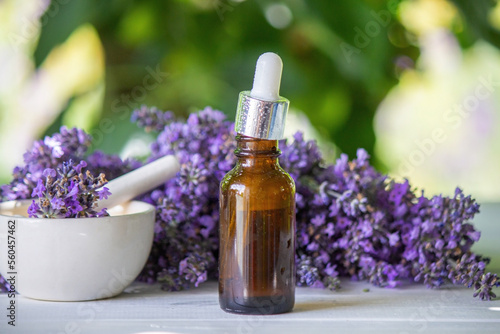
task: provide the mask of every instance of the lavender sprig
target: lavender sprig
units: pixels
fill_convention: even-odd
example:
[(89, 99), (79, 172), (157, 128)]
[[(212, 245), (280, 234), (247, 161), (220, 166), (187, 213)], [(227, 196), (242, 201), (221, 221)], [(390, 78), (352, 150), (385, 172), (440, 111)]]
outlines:
[(0, 200), (4, 201), (8, 200), (25, 199), (30, 198), (32, 191), (36, 187), (38, 180), (42, 178), (42, 174), (45, 169), (58, 167), (64, 161), (72, 160), (77, 161), (81, 160), (89, 147), (91, 143), (91, 137), (82, 130), (77, 128), (69, 129), (63, 125), (59, 132), (51, 136), (47, 136), (43, 140), (35, 141), (31, 149), (23, 155), (25, 165), (15, 167), (13, 173), (13, 179), (10, 184), (4, 185), (0, 187)]
[(97, 212), (95, 210), (98, 200), (105, 199), (110, 195), (109, 189), (104, 186), (107, 182), (103, 173), (96, 177), (88, 170), (86, 170), (87, 164), (83, 159), (79, 164), (75, 165), (71, 159), (67, 162), (63, 162), (62, 167), (56, 170), (49, 168), (45, 169), (43, 173), (43, 177), (38, 180), (37, 185), (34, 189), (32, 195), (35, 198), (29, 208), (28, 211), (30, 217), (45, 218), (71, 218), (108, 216), (108, 214), (105, 208)]
[(109, 181), (129, 171), (137, 168), (141, 165), (138, 161), (131, 159), (123, 161), (116, 155), (109, 155), (100, 151), (96, 151), (87, 156), (88, 150), (91, 144), (91, 136), (87, 134), (82, 130), (77, 128), (69, 129), (63, 125), (58, 132), (41, 140), (35, 141), (30, 149), (24, 155), (24, 165), (15, 167), (13, 171), (13, 180), (8, 184), (0, 186), (0, 201), (4, 201), (30, 198), (34, 188), (37, 186), (38, 180), (42, 178), (44, 170), (48, 168), (56, 169), (62, 167), (63, 162), (71, 160), (76, 161), (85, 160), (88, 164), (88, 169), (92, 171), (104, 173)]
[(155, 107), (150, 107), (143, 105), (138, 109), (134, 110), (131, 117), (131, 121), (136, 124), (140, 127), (144, 128), (146, 132), (154, 131), (158, 132), (162, 131), (167, 124), (171, 123), (176, 119), (173, 113), (168, 111), (166, 112), (160, 110)]

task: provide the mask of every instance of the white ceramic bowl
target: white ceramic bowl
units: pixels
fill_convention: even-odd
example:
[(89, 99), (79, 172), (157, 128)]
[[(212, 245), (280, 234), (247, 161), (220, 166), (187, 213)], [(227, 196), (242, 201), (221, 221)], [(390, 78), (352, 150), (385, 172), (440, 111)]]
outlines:
[[(110, 216), (95, 218), (63, 219), (42, 219), (21, 217), (16, 215), (26, 216), (27, 208), (32, 201), (0, 202), (0, 272), (6, 279), (15, 276), (15, 289), (23, 296), (36, 299), (58, 301), (80, 301), (107, 298), (120, 294), (139, 274), (146, 262), (152, 246), (154, 233), (155, 209), (152, 205), (143, 202), (133, 201), (109, 210)], [(15, 239), (15, 255), (9, 259), (8, 240), (12, 244)], [(14, 239), (9, 238), (9, 225), (15, 222)], [(15, 260), (13, 271), (7, 262)]]

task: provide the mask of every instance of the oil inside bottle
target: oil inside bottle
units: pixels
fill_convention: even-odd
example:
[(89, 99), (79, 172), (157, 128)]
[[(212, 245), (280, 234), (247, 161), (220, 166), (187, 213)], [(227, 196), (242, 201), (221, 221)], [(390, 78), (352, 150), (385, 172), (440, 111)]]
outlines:
[[(221, 262), (225, 265), (220, 271), (226, 274), (221, 275), (220, 288), (220, 303), (222, 308), (229, 312), (251, 314), (271, 314), (287, 312), (293, 309), (295, 280), (294, 267), (294, 207), (289, 207), (270, 210), (252, 211), (233, 210), (234, 214), (230, 219), (227, 231), (226, 242), (221, 244), (224, 248), (225, 259)], [(226, 225), (221, 220), (221, 226)]]

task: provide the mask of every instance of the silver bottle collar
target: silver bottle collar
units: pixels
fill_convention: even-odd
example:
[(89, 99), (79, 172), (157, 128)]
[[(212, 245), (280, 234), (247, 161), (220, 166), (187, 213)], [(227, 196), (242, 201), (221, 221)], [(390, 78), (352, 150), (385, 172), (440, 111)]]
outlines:
[(267, 101), (251, 97), (249, 91), (244, 91), (239, 94), (239, 98), (236, 115), (235, 131), (240, 134), (251, 137), (270, 140), (278, 140), (283, 139), (286, 119), (289, 106), (289, 100), (282, 97), (275, 101)]

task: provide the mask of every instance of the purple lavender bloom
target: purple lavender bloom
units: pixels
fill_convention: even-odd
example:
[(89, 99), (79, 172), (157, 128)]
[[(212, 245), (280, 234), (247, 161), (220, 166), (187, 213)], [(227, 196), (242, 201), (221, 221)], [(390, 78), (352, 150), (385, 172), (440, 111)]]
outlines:
[(99, 199), (100, 200), (107, 199), (111, 194), (111, 193), (107, 187), (103, 187), (97, 192)]
[[(24, 165), (15, 167), (13, 171), (13, 178), (10, 183), (0, 187), (0, 201), (20, 199), (27, 199), (31, 197), (34, 189), (38, 184), (38, 180), (48, 176), (43, 173), (47, 168), (52, 169), (51, 176), (54, 177), (53, 173), (58, 168), (62, 167), (62, 163), (69, 160), (78, 161), (83, 160), (87, 151), (91, 144), (91, 137), (82, 130), (75, 128), (69, 129), (64, 126), (60, 128), (60, 132), (46, 137), (42, 140), (35, 141), (30, 149), (23, 155), (24, 161)], [(124, 165), (122, 161), (114, 161), (114, 168), (117, 169)], [(94, 165), (90, 163), (89, 168), (92, 170), (97, 170), (101, 171), (98, 164)], [(107, 156), (103, 154), (99, 160), (103, 159)], [(89, 159), (95, 162), (99, 159)], [(107, 174), (110, 179), (115, 178)], [(119, 175), (123, 174), (122, 170)]]
[(143, 105), (138, 109), (134, 110), (131, 117), (131, 121), (139, 126), (144, 128), (147, 132), (154, 131), (162, 131), (165, 126), (170, 123), (174, 120), (174, 114), (171, 112), (164, 112), (160, 110), (155, 107), (148, 107)]
[(37, 196), (38, 197), (43, 197), (43, 195), (46, 190), (46, 189), (42, 180), (40, 178), (37, 183), (37, 185), (33, 190), (32, 194), (30, 195), (33, 197)]
[(53, 197), (50, 201), (50, 203), (51, 207), (55, 210), (60, 210), (64, 208), (65, 204), (65, 203), (62, 198)]
[(33, 191), (33, 196), (37, 197), (29, 207), (28, 212), (30, 217), (47, 218), (65, 218), (94, 217), (107, 215), (106, 211), (95, 212), (96, 201), (111, 194), (104, 186), (107, 182), (103, 173), (95, 178), (90, 171), (84, 169), (87, 164), (83, 161), (74, 166), (73, 161), (63, 162), (62, 167), (57, 169), (58, 178), (54, 169), (47, 168), (43, 173), (43, 177), (38, 180), (37, 186)]
[(39, 210), (40, 210), (40, 206), (38, 204), (34, 199), (29, 207), (27, 213), (28, 213), (30, 217), (32, 217), (36, 216)]
[[(81, 162), (75, 166), (74, 167), (74, 171), (75, 169), (76, 173), (81, 173), (81, 170), (86, 167), (87, 167), (87, 163), (86, 162), (82, 160), (83, 161), (79, 161)], [(55, 172), (53, 176), (54, 178), (55, 176)]]
[(388, 238), (390, 247), (391, 246), (396, 246), (400, 239), (399, 237), (399, 233), (398, 232), (394, 232), (394, 233), (389, 234)]
[(50, 177), (48, 176), (55, 178), (57, 174), (55, 170), (51, 168), (48, 168), (44, 170), (42, 175), (45, 177)]
[(311, 286), (315, 284), (320, 278), (318, 268), (314, 266), (312, 258), (304, 255), (302, 255), (300, 259), (296, 261), (297, 273), (297, 286)]

